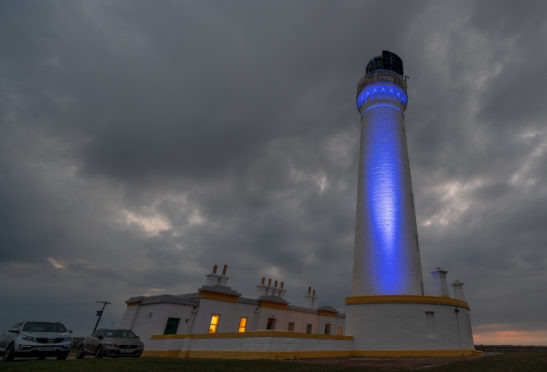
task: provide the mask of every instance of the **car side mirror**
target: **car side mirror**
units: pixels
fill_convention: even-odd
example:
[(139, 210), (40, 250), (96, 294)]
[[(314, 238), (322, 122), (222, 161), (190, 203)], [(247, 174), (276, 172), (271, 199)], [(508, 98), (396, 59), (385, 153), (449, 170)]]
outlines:
[(15, 329), (10, 329), (9, 332), (12, 333), (19, 334), (20, 332), (19, 330)]

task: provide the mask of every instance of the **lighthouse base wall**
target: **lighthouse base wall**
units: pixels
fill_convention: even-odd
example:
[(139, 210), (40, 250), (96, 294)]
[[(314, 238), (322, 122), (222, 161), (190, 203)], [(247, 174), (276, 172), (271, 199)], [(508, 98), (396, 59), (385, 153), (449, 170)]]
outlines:
[(474, 346), (470, 322), (468, 305), (464, 302), (446, 297), (412, 296), (364, 296), (347, 298), (346, 334), (353, 337), (353, 349), (355, 355), (399, 356), (442, 355), (470, 355), (474, 353)]

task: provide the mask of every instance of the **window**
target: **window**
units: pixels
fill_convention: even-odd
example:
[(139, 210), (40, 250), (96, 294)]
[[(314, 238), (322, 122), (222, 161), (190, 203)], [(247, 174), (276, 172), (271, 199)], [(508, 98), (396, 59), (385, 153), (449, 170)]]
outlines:
[(435, 316), (434, 312), (429, 311), (425, 311), (425, 325), (426, 337), (429, 339), (437, 338), (436, 337)]
[(211, 318), (210, 326), (209, 329), (209, 333), (217, 333), (218, 326), (219, 322), (220, 314), (213, 314)]
[(244, 333), (246, 329), (247, 318), (245, 317), (241, 317), (240, 319), (239, 330), (238, 332), (240, 333)]
[(276, 325), (276, 319), (274, 318), (268, 318), (267, 325), (266, 329), (267, 328), (269, 330), (274, 330)]
[(288, 331), (290, 331), (294, 332), (295, 328), (295, 323), (293, 322), (289, 322), (288, 325)]
[(306, 327), (306, 332), (307, 334), (311, 334), (312, 332), (312, 324), (307, 324)]
[(326, 335), (330, 335), (331, 331), (331, 325), (327, 323), (328, 324), (325, 324), (324, 334)]
[(165, 335), (172, 334), (176, 334), (177, 332), (180, 319), (178, 318), (168, 318), (167, 321), (164, 332)]

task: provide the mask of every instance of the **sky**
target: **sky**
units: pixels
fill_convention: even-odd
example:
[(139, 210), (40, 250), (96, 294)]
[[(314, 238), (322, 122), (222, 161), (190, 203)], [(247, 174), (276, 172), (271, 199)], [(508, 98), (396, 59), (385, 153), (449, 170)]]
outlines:
[(368, 61), (385, 49), (401, 56), (408, 79), (409, 102), (405, 117), (426, 295), (433, 293), (431, 272), (438, 266), (448, 271), (448, 282), (463, 281), (477, 344), (547, 344), (546, 287), (547, 277), (547, 128), (546, 123), (547, 3), (543, 1), (208, 1), (5, 1), (0, 3), (0, 334), (21, 319), (60, 320), (80, 336), (91, 333), (99, 300), (110, 301), (101, 325), (117, 326), (130, 296), (196, 292), (214, 264), (228, 265), (229, 285), (247, 297), (256, 297), (256, 287), (263, 276), (284, 282), (290, 304), (303, 305), (308, 285), (316, 289), (320, 305), (331, 305), (345, 313), (344, 298), (351, 295), (351, 286), (360, 124), (355, 102), (355, 89)]

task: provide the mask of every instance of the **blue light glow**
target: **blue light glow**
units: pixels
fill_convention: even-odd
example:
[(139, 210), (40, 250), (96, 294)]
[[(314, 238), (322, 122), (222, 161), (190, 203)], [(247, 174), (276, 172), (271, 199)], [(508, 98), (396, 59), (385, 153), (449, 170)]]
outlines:
[(381, 82), (373, 84), (365, 86), (359, 94), (357, 98), (357, 108), (360, 109), (363, 103), (367, 102), (371, 100), (382, 100), (380, 99), (392, 100), (400, 103), (403, 107), (407, 107), (406, 106), (408, 99), (406, 94), (401, 87), (392, 83), (388, 82)]
[(365, 224), (366, 238), (366, 248), (362, 257), (365, 270), (362, 274), (368, 277), (363, 279), (373, 285), (375, 294), (385, 295), (406, 293), (408, 286), (407, 275), (411, 270), (411, 251), (414, 237), (410, 233), (412, 229), (409, 225), (408, 213), (415, 213), (407, 189), (411, 187), (406, 151), (406, 140), (403, 127), (404, 123), (402, 108), (406, 107), (407, 97), (401, 87), (384, 82), (364, 87), (357, 99), (358, 108), (366, 104), (362, 114), (365, 119), (362, 142), (362, 188), (360, 192), (364, 201), (361, 218)]

